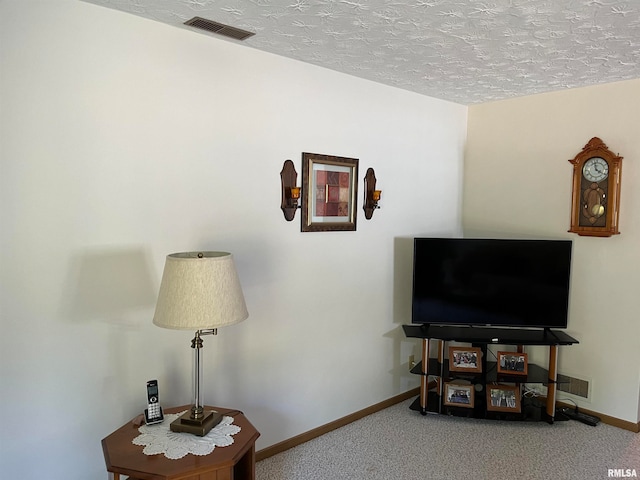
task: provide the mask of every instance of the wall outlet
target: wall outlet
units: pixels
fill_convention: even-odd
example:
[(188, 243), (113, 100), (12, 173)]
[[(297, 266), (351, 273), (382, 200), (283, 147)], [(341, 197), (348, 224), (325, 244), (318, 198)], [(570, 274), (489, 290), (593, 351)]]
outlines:
[(415, 357), (412, 353), (412, 355), (409, 355), (409, 359), (408, 363), (409, 365), (409, 369), (412, 369), (415, 365)]

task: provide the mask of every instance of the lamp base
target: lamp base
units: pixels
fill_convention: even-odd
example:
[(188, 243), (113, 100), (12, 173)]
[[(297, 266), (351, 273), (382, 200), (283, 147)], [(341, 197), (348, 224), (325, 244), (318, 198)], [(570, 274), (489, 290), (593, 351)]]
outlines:
[(204, 436), (222, 420), (222, 414), (214, 410), (204, 411), (202, 419), (192, 419), (190, 410), (175, 420), (170, 425), (170, 430), (176, 432), (184, 432), (193, 434), (199, 436)]

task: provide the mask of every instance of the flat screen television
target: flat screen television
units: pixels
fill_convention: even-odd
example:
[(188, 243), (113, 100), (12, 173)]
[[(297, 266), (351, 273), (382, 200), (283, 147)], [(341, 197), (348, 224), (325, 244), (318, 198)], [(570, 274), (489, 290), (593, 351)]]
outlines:
[(566, 328), (568, 320), (572, 245), (572, 240), (544, 240), (453, 238), (415, 238), (412, 305), (412, 323), (422, 324), (549, 328)]

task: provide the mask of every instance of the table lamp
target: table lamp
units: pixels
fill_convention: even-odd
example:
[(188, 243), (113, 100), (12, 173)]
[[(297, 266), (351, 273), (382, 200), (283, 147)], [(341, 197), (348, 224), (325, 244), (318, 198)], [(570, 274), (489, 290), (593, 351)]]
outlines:
[(249, 318), (244, 298), (231, 253), (226, 252), (189, 252), (171, 254), (167, 256), (153, 320), (154, 324), (163, 328), (196, 330), (191, 346), (194, 350), (194, 401), (190, 410), (170, 424), (171, 431), (192, 433), (199, 436), (205, 436), (221, 419), (221, 415), (214, 410), (204, 411), (200, 387), (202, 368), (200, 353), (203, 344), (201, 335), (217, 335), (217, 328), (237, 323)]

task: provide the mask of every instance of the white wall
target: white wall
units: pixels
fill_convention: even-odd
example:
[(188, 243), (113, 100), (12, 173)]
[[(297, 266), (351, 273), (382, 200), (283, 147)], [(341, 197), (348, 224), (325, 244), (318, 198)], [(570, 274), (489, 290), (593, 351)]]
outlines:
[[(79, 1), (0, 1), (1, 293), (1, 428), (0, 470), (5, 478), (99, 478), (106, 474), (99, 440), (144, 410), (146, 379), (158, 378), (164, 406), (190, 403), (191, 333), (163, 330), (150, 324), (166, 253), (190, 250), (227, 250), (234, 253), (251, 318), (205, 339), (205, 401), (243, 410), (262, 434), (256, 447), (263, 448), (393, 396), (418, 385), (403, 365), (416, 344), (405, 339), (399, 325), (409, 321), (410, 235), (459, 229), (462, 168), (467, 108), (401, 91), (253, 50), (245, 47)], [(292, 159), (300, 173), (302, 151), (360, 158), (360, 180), (369, 166), (375, 167), (383, 205), (368, 222), (359, 208), (357, 232), (300, 233), (299, 218), (288, 224), (280, 211), (279, 173), (285, 159)]]
[[(635, 423), (640, 420), (638, 409), (640, 362), (638, 308), (638, 287), (640, 283), (640, 195), (636, 187), (640, 182), (640, 130), (640, 79), (472, 106), (469, 110), (468, 141), (465, 159), (463, 222), (465, 229), (505, 234), (573, 239), (573, 269), (568, 332), (580, 341), (579, 345), (560, 348), (559, 372), (591, 381), (591, 396), (587, 402), (574, 397), (582, 407)], [(609, 238), (582, 237), (569, 233), (572, 179), (572, 167), (568, 160), (574, 158), (591, 138), (600, 137), (613, 152), (623, 156), (620, 216), (620, 235)]]

